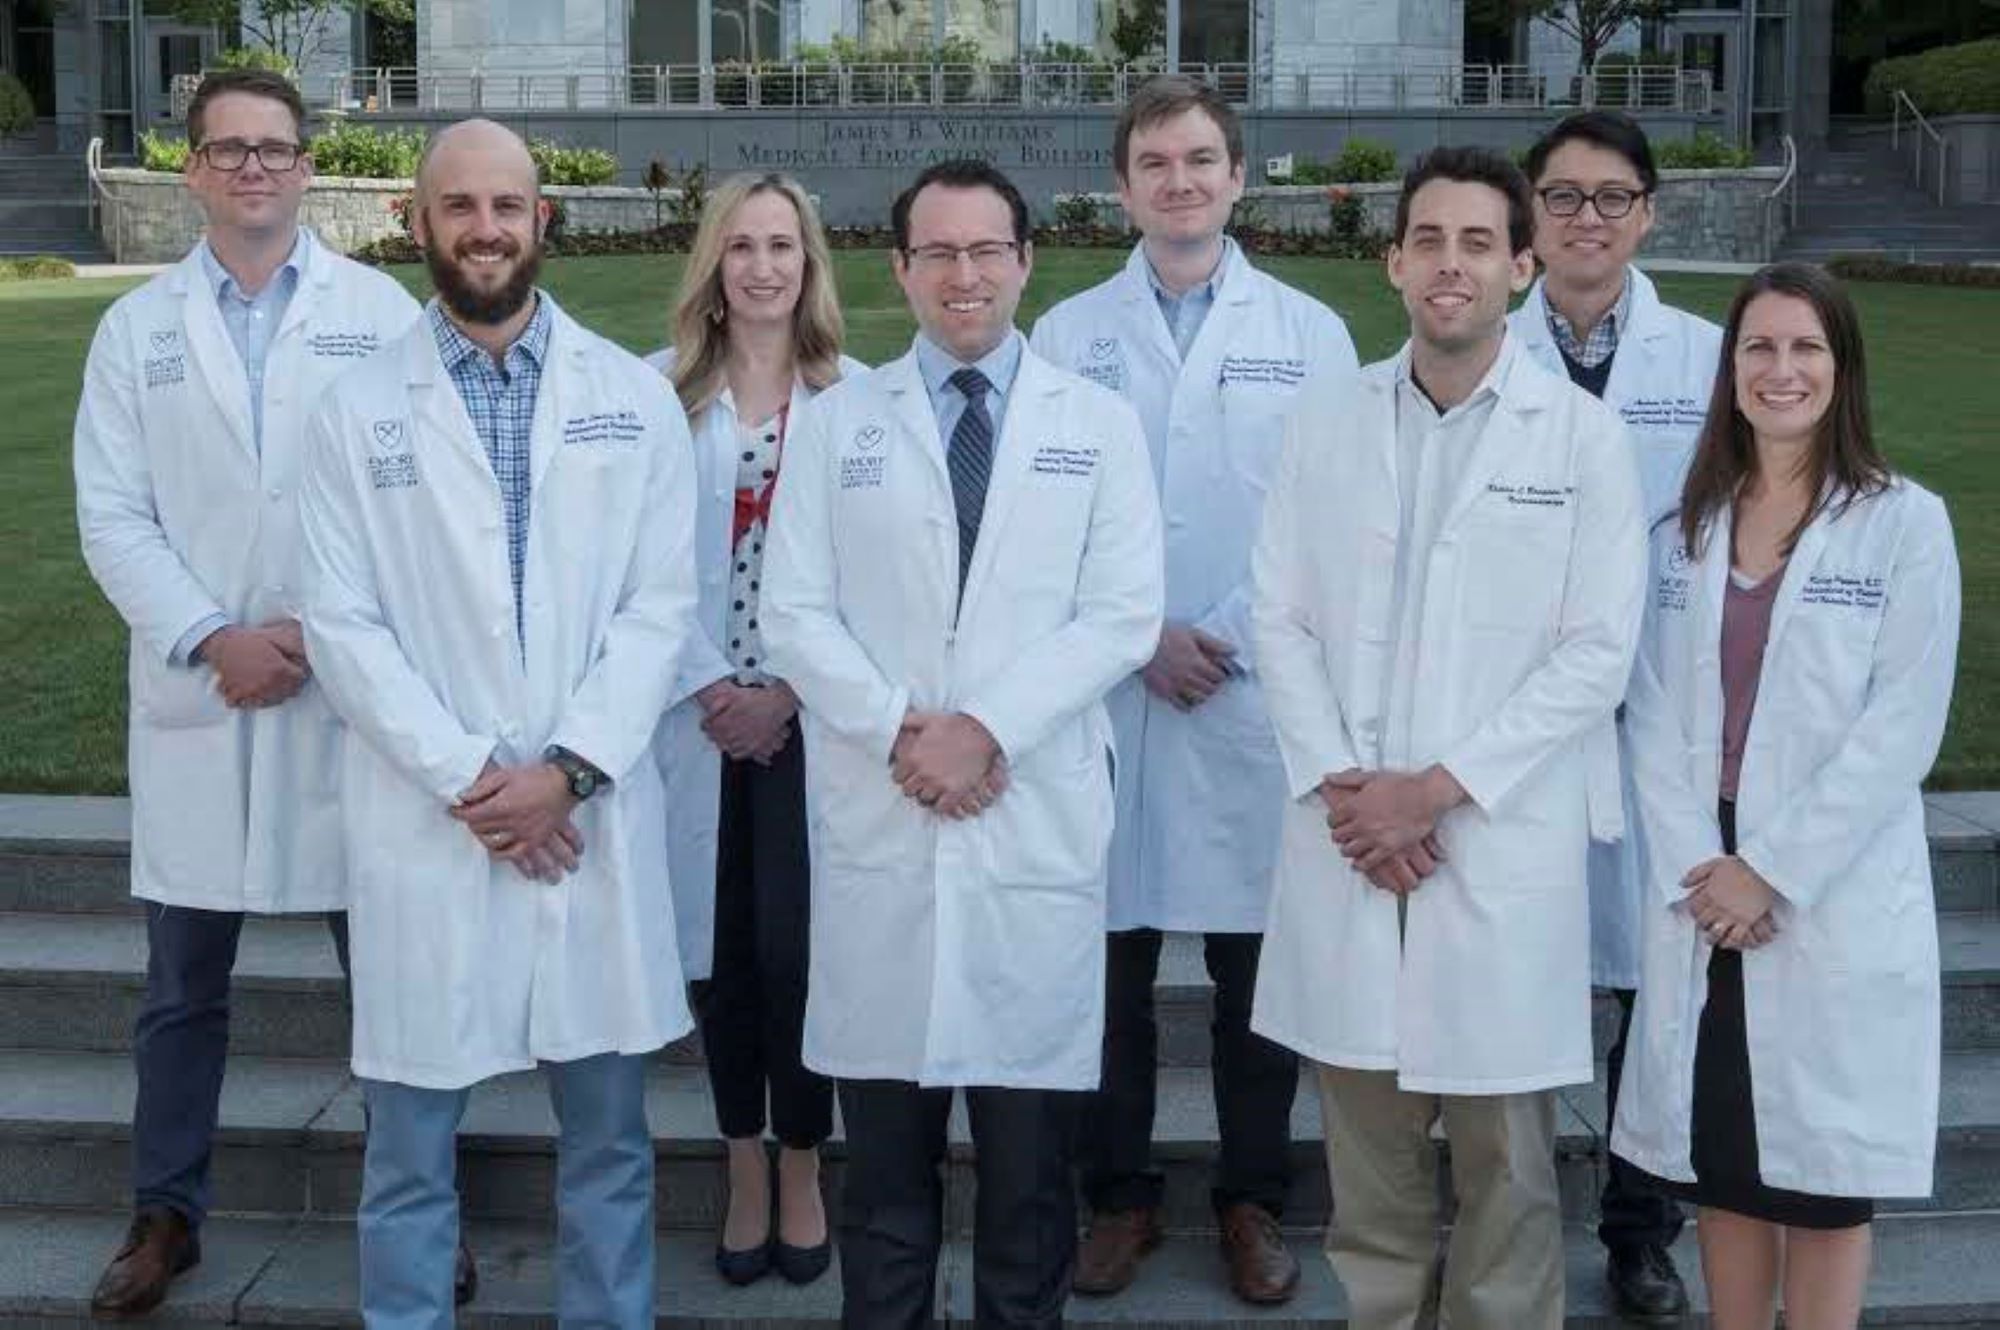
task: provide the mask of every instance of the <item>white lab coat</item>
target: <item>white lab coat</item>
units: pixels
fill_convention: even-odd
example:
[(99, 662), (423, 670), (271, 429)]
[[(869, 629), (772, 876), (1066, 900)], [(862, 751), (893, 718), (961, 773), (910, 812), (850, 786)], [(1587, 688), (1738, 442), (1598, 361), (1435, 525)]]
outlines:
[(1033, 345), (1047, 359), (1119, 391), (1141, 415), (1162, 499), (1169, 619), (1191, 623), (1235, 646), (1246, 674), (1229, 680), (1206, 704), (1186, 713), (1149, 693), (1136, 673), (1121, 683), (1108, 700), (1118, 752), (1117, 818), (1109, 861), (1109, 929), (1260, 932), (1268, 909), (1285, 781), (1258, 677), (1249, 623), (1249, 560), (1265, 493), (1279, 454), (1284, 414), (1309, 376), (1353, 372), (1359, 365), (1347, 328), (1326, 306), (1262, 273), (1230, 245), (1212, 308), (1183, 363), (1153, 292), (1143, 251), (1136, 248), (1121, 273), (1049, 310), (1035, 326)]
[[(1934, 761), (1946, 725), (1959, 629), (1961, 580), (1944, 503), (1914, 483), (1900, 479), (1892, 489), (1811, 523), (1789, 559), (1777, 594), (1737, 787), (1737, 854), (1780, 893), (1775, 940), (1743, 954), (1744, 1001), (1761, 1179), (1770, 1186), (1820, 1194), (1878, 1197), (1929, 1195), (1938, 1116), (1940, 1021), (1939, 952), (1920, 782)], [(1692, 1181), (1689, 1145), (1694, 1056), (1710, 950), (1683, 905), (1685, 872), (1722, 852), (1718, 820), (1722, 710), (1719, 639), (1732, 534), (1725, 514), (1698, 558), (1689, 561), (1672, 527), (1655, 533), (1652, 592), (1627, 715), (1647, 848), (1643, 972), (1612, 1147), (1657, 1176)]]
[[(353, 877), (354, 1069), (359, 1076), (433, 1088), (454, 1088), (537, 1062), (650, 1051), (688, 1031), (662, 836), (663, 798), (648, 742), (670, 691), (695, 602), (693, 468), (685, 417), (659, 374), (555, 310), (531, 439), (531, 509), (522, 593), (525, 641), (517, 635), (499, 485), (425, 321), (346, 379), (314, 418), (302, 516), (309, 559), (305, 627), (321, 681), (349, 727), (343, 766), (343, 823)], [(552, 743), (574, 750), (614, 780), (574, 814), (585, 843), (580, 869), (556, 887), (535, 883), (493, 858), (447, 810), (488, 761), (532, 762)]]
[[(1636, 453), (1647, 529), (1678, 506), (1687, 467), (1705, 417), (1721, 355), (1722, 329), (1707, 320), (1660, 302), (1654, 284), (1637, 268), (1630, 268), (1631, 300), (1602, 400), (1620, 414)], [(1592, 975), (1594, 984), (1630, 991), (1638, 986), (1642, 886), (1634, 794), (1621, 730), (1620, 759), (1624, 782), (1624, 835), (1616, 841), (1594, 841), (1589, 849)], [(1510, 316), (1510, 332), (1520, 337), (1523, 349), (1553, 374), (1568, 376), (1562, 354), (1549, 327), (1545, 279), (1537, 281), (1521, 307)]]
[(231, 709), (222, 701), (212, 667), (172, 663), (170, 655), (186, 633), (217, 613), (247, 626), (298, 614), (300, 596), (297, 497), (305, 420), (332, 379), (410, 325), (418, 306), (394, 279), (333, 253), (302, 232), (300, 277), (267, 357), (260, 451), (243, 363), (230, 341), (198, 251), (119, 300), (102, 318), (90, 351), (73, 437), (78, 519), (85, 562), (130, 629), (128, 766), (132, 805), (132, 890), (140, 898), (183, 907), (259, 913), (338, 910), (346, 899), (337, 806), (338, 722), (315, 681), (277, 708)]
[[(1085, 1090), (1098, 1084), (1104, 986), (1104, 861), (1113, 819), (1104, 694), (1152, 653), (1162, 619), (1163, 577), (1158, 514), (1138, 419), (1118, 397), (1053, 367), (1024, 347), (996, 450), (979, 541), (957, 614), (957, 527), (944, 445), (914, 353), (819, 395), (792, 428), (766, 552), (762, 629), (774, 670), (803, 698), (814, 893), (804, 1061), (826, 1075), (956, 1085)], [(904, 796), (889, 776), (889, 755), (907, 709), (964, 711), (984, 723), (1008, 759), (1012, 784), (982, 816), (946, 822)]]
[[(661, 718), (652, 747), (665, 787), (665, 839), (683, 973), (690, 980), (706, 979), (711, 975), (721, 777), (721, 752), (700, 728), (705, 715), (693, 694), (710, 684), (735, 674), (723, 644), (729, 623), (733, 528), (739, 455), (738, 424), (732, 395), (726, 389), (692, 424), (695, 465), (696, 522), (695, 547), (699, 592), (697, 631), (690, 633), (666, 714)], [(799, 419), (814, 392), (800, 379), (791, 394), (788, 428)], [(667, 348), (645, 358), (670, 384), (675, 353)], [(842, 357), (842, 378), (867, 371), (862, 363)]]
[(1495, 1095), (1590, 1081), (1592, 1074), (1585, 862), (1591, 823), (1616, 818), (1616, 772), (1590, 761), (1587, 738), (1608, 727), (1626, 679), (1638, 625), (1645, 564), (1637, 483), (1621, 428), (1604, 405), (1516, 354), (1499, 382), (1500, 398), (1443, 511), (1433, 547), (1409, 569), (1424, 586), (1411, 738), (1415, 766), (1442, 761), (1472, 797), (1438, 824), (1447, 859), (1408, 899), (1407, 931), (1399, 946), (1397, 897), (1371, 886), (1333, 846), (1316, 788), (1326, 773), (1383, 765), (1384, 697), (1400, 610), (1392, 594), (1400, 521), (1396, 468), (1395, 360), (1307, 387), (1287, 424), (1287, 443), (1254, 557), (1254, 620), (1265, 686), (1289, 780), (1280, 863), (1260, 968), (1252, 1028), (1316, 1061), (1363, 1070), (1396, 1070), (1404, 1090)]

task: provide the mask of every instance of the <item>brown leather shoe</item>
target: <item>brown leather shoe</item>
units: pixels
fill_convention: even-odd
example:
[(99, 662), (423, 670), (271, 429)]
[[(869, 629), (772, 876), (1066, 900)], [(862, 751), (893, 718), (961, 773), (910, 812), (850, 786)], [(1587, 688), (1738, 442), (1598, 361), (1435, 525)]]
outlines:
[(1300, 1266), (1285, 1242), (1274, 1216), (1254, 1202), (1235, 1202), (1221, 1212), (1221, 1243), (1233, 1293), (1246, 1302), (1262, 1306), (1284, 1303), (1295, 1294), (1300, 1277)]
[(1156, 1210), (1149, 1208), (1093, 1213), (1087, 1234), (1080, 1245), (1072, 1288), (1075, 1293), (1087, 1295), (1110, 1295), (1130, 1286), (1144, 1257), (1159, 1246), (1163, 1237)]
[(454, 1306), (463, 1307), (470, 1303), (476, 1295), (478, 1284), (478, 1272), (474, 1257), (465, 1241), (461, 1238), (456, 1251), (454, 1266)]
[(101, 1277), (92, 1296), (91, 1307), (94, 1316), (112, 1318), (137, 1317), (151, 1311), (165, 1299), (171, 1280), (200, 1263), (199, 1238), (181, 1214), (169, 1208), (147, 1208), (135, 1214), (124, 1242)]

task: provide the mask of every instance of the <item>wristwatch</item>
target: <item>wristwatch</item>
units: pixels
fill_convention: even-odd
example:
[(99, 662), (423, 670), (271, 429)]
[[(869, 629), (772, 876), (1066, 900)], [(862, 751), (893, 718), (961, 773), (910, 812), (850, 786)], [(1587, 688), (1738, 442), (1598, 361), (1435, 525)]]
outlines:
[(569, 793), (579, 801), (585, 801), (611, 783), (609, 776), (577, 754), (560, 746), (551, 746), (544, 751), (544, 759), (558, 768), (564, 775)]

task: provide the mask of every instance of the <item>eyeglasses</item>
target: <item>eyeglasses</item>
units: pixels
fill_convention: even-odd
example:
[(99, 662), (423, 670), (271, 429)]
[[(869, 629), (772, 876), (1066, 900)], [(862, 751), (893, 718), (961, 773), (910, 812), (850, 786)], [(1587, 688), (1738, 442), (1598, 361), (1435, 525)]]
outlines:
[(299, 143), (279, 142), (249, 143), (233, 138), (203, 144), (195, 150), (214, 169), (226, 172), (240, 171), (253, 155), (263, 169), (275, 173), (289, 172), (296, 167), (304, 151)]
[(1608, 220), (1620, 219), (1629, 214), (1638, 201), (1646, 197), (1646, 191), (1613, 186), (1587, 193), (1573, 186), (1553, 186), (1537, 192), (1549, 214), (1559, 217), (1571, 217), (1580, 213), (1585, 204), (1593, 205), (1601, 218)]
[(908, 261), (920, 267), (940, 271), (956, 267), (961, 257), (969, 257), (977, 268), (991, 270), (1001, 268), (1021, 251), (1020, 243), (1010, 241), (984, 241), (969, 246), (927, 245), (905, 250)]

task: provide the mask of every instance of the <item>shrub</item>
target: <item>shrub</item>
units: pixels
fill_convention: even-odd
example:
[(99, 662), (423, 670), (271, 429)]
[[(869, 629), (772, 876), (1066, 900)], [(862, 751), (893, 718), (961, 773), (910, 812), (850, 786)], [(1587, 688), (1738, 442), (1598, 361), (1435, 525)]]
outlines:
[(59, 278), (75, 277), (75, 267), (69, 260), (48, 256), (30, 256), (18, 258), (0, 259), (0, 281)]
[(1329, 235), (1335, 256), (1361, 259), (1381, 257), (1387, 252), (1388, 238), (1385, 234), (1371, 230), (1368, 225), (1368, 213), (1365, 201), (1346, 188), (1334, 186), (1327, 190), (1329, 205)]
[(187, 139), (163, 135), (149, 128), (139, 136), (139, 156), (142, 169), (149, 171), (180, 173), (185, 169), (190, 149)]
[(373, 179), (407, 179), (413, 177), (422, 154), (425, 139), (414, 130), (382, 129), (345, 120), (334, 120), (325, 131), (310, 142), (315, 171), (324, 176)]
[(291, 60), (281, 53), (263, 47), (231, 47), (220, 52), (214, 62), (214, 69), (253, 69), (274, 71), (297, 82), (297, 71)]
[(1089, 194), (1064, 194), (1054, 197), (1052, 212), (1052, 225), (1055, 230), (1062, 233), (1081, 232), (1093, 229), (1099, 224), (1098, 205)]
[(1890, 113), (1893, 91), (1903, 89), (1925, 115), (2000, 113), (2000, 37), (1994, 37), (1876, 62), (1867, 77), (1864, 88), (1868, 111), (1879, 114)]
[(1363, 137), (1347, 139), (1338, 155), (1330, 165), (1334, 178), (1330, 183), (1369, 183), (1389, 181), (1398, 178), (1399, 166), (1395, 150), (1385, 143)]
[(1828, 271), (1846, 282), (1881, 282), (2000, 289), (2000, 268), (1969, 264), (1916, 264), (1874, 256), (1854, 255), (1839, 255), (1828, 260), (1825, 266)]
[(37, 120), (37, 114), (32, 97), (23, 83), (11, 73), (0, 72), (0, 138), (33, 130)]
[(1691, 139), (1662, 141), (1654, 145), (1656, 164), (1663, 169), (1739, 169), (1750, 166), (1753, 157), (1748, 149), (1735, 146), (1710, 130), (1700, 130)]
[(616, 178), (619, 168), (615, 156), (606, 150), (588, 147), (566, 147), (547, 140), (534, 140), (529, 143), (529, 151), (537, 167), (544, 185), (589, 186), (611, 184)]

